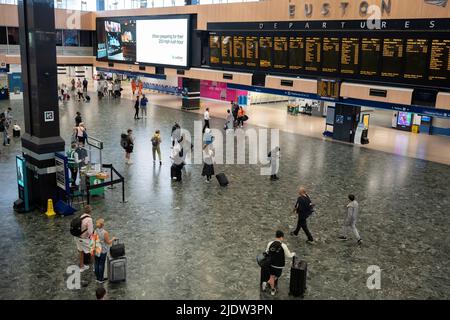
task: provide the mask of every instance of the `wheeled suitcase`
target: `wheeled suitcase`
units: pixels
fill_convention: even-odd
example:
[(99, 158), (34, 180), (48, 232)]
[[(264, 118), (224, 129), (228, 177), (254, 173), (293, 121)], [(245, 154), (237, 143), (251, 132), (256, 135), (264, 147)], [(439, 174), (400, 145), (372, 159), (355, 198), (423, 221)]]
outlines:
[(20, 137), (20, 130), (13, 129), (13, 137)]
[(228, 179), (227, 178), (224, 173), (220, 173), (216, 175), (216, 177), (221, 187), (222, 185), (223, 187), (228, 185), (229, 183)]
[(295, 297), (303, 297), (306, 289), (307, 266), (307, 262), (297, 259), (294, 255), (293, 259), (290, 274), (290, 289), (289, 294)]
[(86, 95), (85, 98), (86, 102), (90, 102), (91, 99), (90, 96)]
[(127, 262), (126, 257), (115, 258), (111, 258), (109, 255), (107, 258), (107, 262), (108, 278), (109, 282), (115, 282), (126, 281), (126, 266)]

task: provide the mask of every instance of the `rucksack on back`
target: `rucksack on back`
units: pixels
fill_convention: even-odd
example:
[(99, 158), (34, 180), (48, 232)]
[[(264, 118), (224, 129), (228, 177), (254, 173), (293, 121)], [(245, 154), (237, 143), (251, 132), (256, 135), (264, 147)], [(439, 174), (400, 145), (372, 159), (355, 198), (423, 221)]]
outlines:
[(120, 143), (122, 147), (122, 148), (126, 149), (128, 146), (128, 135), (123, 133), (121, 135), (121, 139)]
[(86, 216), (85, 216), (81, 218), (81, 216), (76, 217), (73, 219), (72, 220), (70, 226), (70, 234), (76, 237), (80, 237), (86, 230), (82, 230), (82, 220), (89, 217), (87, 214)]

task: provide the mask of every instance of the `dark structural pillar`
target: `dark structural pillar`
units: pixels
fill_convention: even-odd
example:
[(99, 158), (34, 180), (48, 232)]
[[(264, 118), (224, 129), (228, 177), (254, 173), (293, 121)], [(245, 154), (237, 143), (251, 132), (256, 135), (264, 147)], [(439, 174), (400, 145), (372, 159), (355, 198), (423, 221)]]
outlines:
[(360, 111), (361, 113), (361, 107), (357, 107), (352, 105), (348, 105), (339, 103), (336, 103), (335, 108), (335, 115), (333, 133), (333, 139), (353, 143), (357, 126), (359, 121)]
[(18, 4), (22, 74), (23, 85), (25, 132), (22, 137), (22, 151), (27, 163), (27, 169), (29, 181), (31, 204), (44, 212), (47, 207), (47, 200), (51, 198), (55, 202), (57, 195), (55, 167), (55, 152), (63, 152), (65, 143), (60, 136), (58, 101), (57, 90), (57, 71), (55, 25), (54, 2), (46, 0), (19, 0)]
[(182, 109), (191, 110), (200, 108), (200, 80), (187, 78), (182, 78), (182, 85), (183, 89), (182, 94)]

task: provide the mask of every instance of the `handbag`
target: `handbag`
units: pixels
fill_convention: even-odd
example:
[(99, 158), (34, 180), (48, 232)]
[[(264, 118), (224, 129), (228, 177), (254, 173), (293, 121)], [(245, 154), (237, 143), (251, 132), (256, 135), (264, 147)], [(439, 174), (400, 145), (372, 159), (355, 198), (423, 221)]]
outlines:
[(91, 236), (90, 239), (90, 244), (89, 242), (91, 256), (95, 256), (100, 257), (100, 256), (102, 252), (102, 248), (99, 235), (98, 234), (96, 230)]
[(266, 268), (270, 266), (271, 264), (271, 258), (269, 254), (266, 252), (264, 252), (257, 255), (256, 260), (258, 264), (261, 268)]

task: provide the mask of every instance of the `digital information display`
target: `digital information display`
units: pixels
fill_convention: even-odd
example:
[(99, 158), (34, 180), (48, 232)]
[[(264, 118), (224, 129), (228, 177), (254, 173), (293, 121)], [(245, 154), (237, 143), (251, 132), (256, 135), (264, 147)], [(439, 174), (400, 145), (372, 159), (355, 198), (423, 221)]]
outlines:
[(288, 66), (288, 37), (274, 37), (274, 68), (277, 69), (286, 69)]
[(243, 66), (245, 63), (245, 37), (241, 36), (234, 36), (233, 39), (233, 49), (234, 65), (237, 66)]
[(444, 40), (438, 39), (440, 40), (433, 40), (431, 47), (431, 54), (429, 66), (429, 72), (428, 76), (429, 80), (443, 80), (450, 81), (450, 39)]
[(221, 56), (222, 64), (225, 65), (231, 65), (232, 63), (232, 37), (230, 36), (222, 36), (221, 39)]
[(306, 37), (305, 52), (305, 70), (310, 71), (318, 71), (320, 70), (321, 62), (321, 38), (319, 37)]
[(289, 69), (292, 70), (301, 70), (304, 68), (305, 50), (304, 41), (303, 37), (290, 37), (289, 42)]
[(406, 42), (405, 57), (405, 61), (404, 78), (409, 79), (425, 79), (426, 77), (427, 60), (428, 52), (428, 39), (407, 39)]
[(188, 66), (188, 43), (189, 21), (186, 17), (181, 19), (163, 19), (141, 20), (136, 20), (137, 48), (137, 62), (153, 64), (177, 66), (184, 67)]
[(210, 63), (213, 64), (219, 64), (220, 62), (220, 36), (214, 35), (210, 35), (209, 39), (210, 53)]
[(336, 37), (330, 38), (332, 37), (324, 37), (323, 39), (322, 70), (323, 72), (334, 73), (338, 71), (338, 69), (340, 58), (340, 39)]
[(359, 63), (359, 59), (360, 47), (359, 38), (342, 38), (341, 49), (341, 57), (340, 61), (341, 65), (341, 74), (349, 74), (353, 75), (358, 73)]
[(270, 68), (272, 65), (272, 54), (273, 42), (272, 37), (260, 37), (259, 45), (260, 49), (260, 67), (263, 68)]
[(381, 76), (386, 77), (397, 77), (401, 76), (402, 72), (402, 68), (404, 52), (403, 45), (403, 39), (399, 38), (385, 38), (383, 42), (382, 59), (382, 67)]
[(252, 37), (246, 37), (246, 65), (253, 68), (258, 66), (259, 60), (259, 50), (258, 37), (254, 36), (250, 36)]
[(370, 76), (374, 76), (378, 75), (378, 68), (380, 60), (381, 44), (381, 39), (377, 38), (362, 38), (361, 43), (361, 50), (360, 73), (361, 75)]
[(98, 25), (97, 38), (97, 59), (105, 59), (115, 61), (133, 62), (136, 58), (136, 21), (127, 19), (117, 19), (117, 21), (109, 21), (109, 20), (102, 22)]

